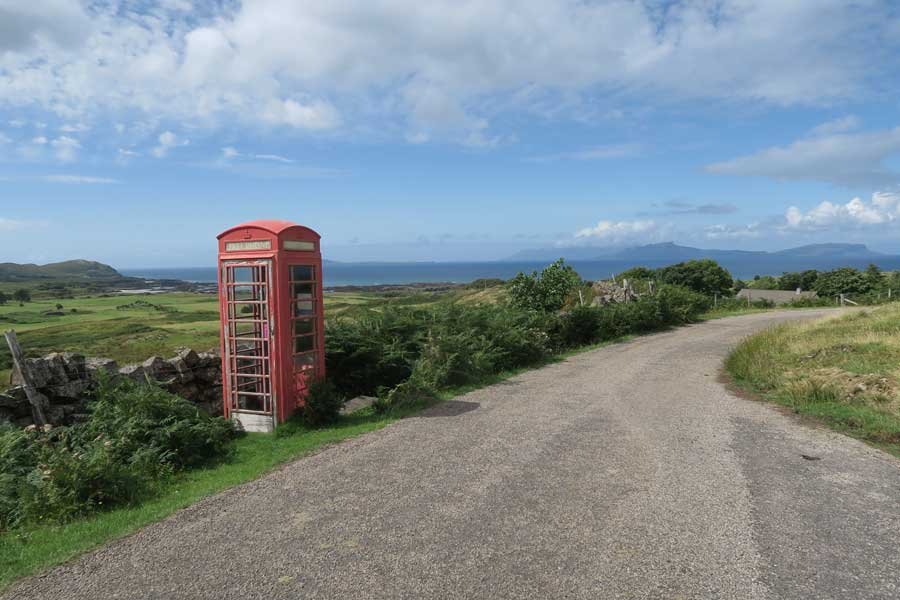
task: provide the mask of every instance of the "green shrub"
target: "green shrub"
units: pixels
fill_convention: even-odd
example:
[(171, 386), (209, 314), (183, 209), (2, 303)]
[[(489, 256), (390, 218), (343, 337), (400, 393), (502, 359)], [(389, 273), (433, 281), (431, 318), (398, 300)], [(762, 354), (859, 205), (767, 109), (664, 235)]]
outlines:
[(328, 322), (326, 333), (326, 371), (342, 395), (353, 397), (360, 395), (374, 395), (380, 387), (392, 387), (408, 378), (419, 354), (424, 336), (424, 325), (428, 320), (428, 311), (393, 307), (388, 306), (383, 312), (352, 320), (339, 319)]
[(800, 297), (790, 301), (786, 306), (794, 308), (820, 307), (835, 306), (835, 299), (828, 297)]
[(678, 325), (693, 322), (702, 313), (711, 307), (712, 302), (709, 297), (695, 291), (674, 285), (662, 285), (654, 297), (659, 305), (661, 319), (665, 325)]
[(561, 335), (563, 344), (567, 347), (574, 347), (591, 344), (600, 340), (601, 334), (601, 318), (603, 309), (590, 306), (579, 306), (574, 308), (561, 318)]
[(385, 389), (381, 390), (377, 400), (372, 407), (377, 411), (383, 413), (400, 412), (422, 407), (434, 402), (438, 394), (437, 390), (418, 376), (414, 376), (389, 390)]
[(228, 455), (237, 432), (232, 423), (220, 417), (211, 417), (201, 412), (193, 404), (156, 387), (123, 380), (114, 383), (102, 381), (95, 400), (90, 403), (90, 416), (87, 423), (36, 431), (25, 431), (9, 427), (0, 428), (0, 530), (31, 522), (61, 522), (105, 508), (137, 502), (153, 493), (161, 481), (176, 471), (205, 464)]
[(339, 393), (334, 383), (326, 379), (319, 379), (310, 384), (302, 411), (303, 422), (308, 426), (317, 427), (333, 423), (338, 419), (345, 400)]
[(102, 381), (96, 399), (90, 406), (91, 416), (86, 425), (89, 435), (103, 436), (112, 441), (113, 452), (125, 462), (150, 449), (175, 470), (203, 464), (226, 455), (231, 447), (231, 440), (237, 435), (234, 423), (221, 417), (210, 417), (192, 403), (153, 385), (139, 384), (124, 378), (114, 382)]
[(535, 271), (529, 275), (519, 272), (508, 284), (510, 299), (513, 305), (522, 309), (544, 311), (556, 311), (562, 308), (569, 294), (582, 283), (581, 277), (562, 258), (544, 269), (540, 274)]
[(733, 281), (730, 273), (715, 261), (710, 259), (702, 259), (698, 260), (690, 260), (661, 268), (657, 272), (657, 276), (662, 282), (687, 288), (696, 292), (711, 296), (714, 294), (727, 295), (733, 286)]

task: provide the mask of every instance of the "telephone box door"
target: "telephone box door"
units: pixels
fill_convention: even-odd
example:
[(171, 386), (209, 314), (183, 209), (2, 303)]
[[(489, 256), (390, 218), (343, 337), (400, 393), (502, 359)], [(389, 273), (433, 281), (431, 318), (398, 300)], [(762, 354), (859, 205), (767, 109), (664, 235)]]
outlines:
[(222, 278), (225, 314), (223, 333), (225, 357), (225, 370), (223, 382), (230, 415), (242, 423), (247, 431), (271, 431), (274, 427), (275, 398), (272, 382), (273, 331), (272, 316), (272, 264), (270, 260), (252, 261), (227, 261), (222, 263)]
[(315, 265), (290, 265), (289, 274), (291, 297), (292, 333), (291, 346), (292, 368), (292, 382), (295, 401), (298, 406), (303, 402), (307, 394), (309, 385), (319, 374), (320, 352), (321, 320), (320, 293), (317, 292), (321, 283), (319, 279), (320, 273)]

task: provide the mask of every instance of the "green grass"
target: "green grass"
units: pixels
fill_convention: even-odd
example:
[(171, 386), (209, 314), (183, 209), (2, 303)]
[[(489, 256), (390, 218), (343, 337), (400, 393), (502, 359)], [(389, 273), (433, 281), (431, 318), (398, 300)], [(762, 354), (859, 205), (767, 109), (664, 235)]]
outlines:
[(286, 435), (248, 434), (236, 442), (236, 451), (229, 461), (210, 468), (187, 472), (166, 483), (157, 496), (136, 506), (114, 510), (61, 526), (44, 526), (0, 533), (0, 591), (17, 579), (62, 562), (111, 540), (122, 537), (194, 503), (202, 498), (256, 478), (278, 466), (333, 443), (385, 427), (404, 415), (379, 416), (371, 409), (365, 409), (344, 417), (334, 426), (317, 430), (296, 428)]
[(837, 430), (870, 443), (900, 456), (900, 307), (895, 304), (868, 311), (862, 311), (839, 317), (831, 317), (808, 323), (791, 323), (778, 326), (745, 339), (726, 360), (726, 369), (737, 385), (802, 414), (816, 418)]

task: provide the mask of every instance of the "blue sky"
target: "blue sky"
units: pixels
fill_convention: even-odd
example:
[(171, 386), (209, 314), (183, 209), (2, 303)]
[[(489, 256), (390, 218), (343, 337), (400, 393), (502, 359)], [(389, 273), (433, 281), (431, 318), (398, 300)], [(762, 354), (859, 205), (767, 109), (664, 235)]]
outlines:
[(865, 242), (876, 250), (900, 252), (900, 10), (896, 2), (811, 0), (586, 1), (498, 0), (487, 2), (393, 0), (297, 2), (291, 0), (159, 1), (0, 0), (0, 261), (43, 262), (84, 256), (124, 267), (209, 265), (214, 259), (216, 232), (253, 218), (283, 218), (309, 225), (323, 234), (326, 257), (337, 260), (491, 260), (528, 248), (574, 245), (625, 246), (670, 240), (700, 247), (775, 249), (822, 241)]

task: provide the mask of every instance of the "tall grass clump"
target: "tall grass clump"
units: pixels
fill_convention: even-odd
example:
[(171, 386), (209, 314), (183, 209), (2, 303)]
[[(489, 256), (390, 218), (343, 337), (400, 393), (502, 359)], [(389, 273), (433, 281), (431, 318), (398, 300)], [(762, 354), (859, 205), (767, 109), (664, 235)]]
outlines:
[(895, 304), (867, 311), (860, 311), (837, 318), (826, 318), (815, 322), (782, 324), (743, 340), (726, 360), (726, 369), (737, 385), (760, 394), (764, 398), (786, 406), (798, 413), (815, 417), (838, 430), (878, 445), (900, 455), (900, 372), (897, 367), (900, 356), (900, 307)]

